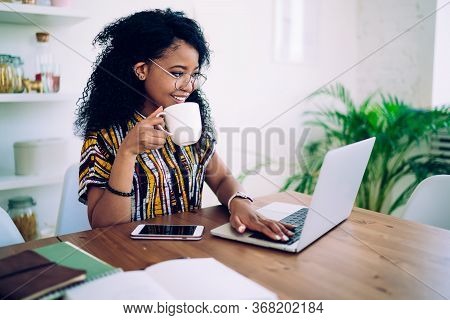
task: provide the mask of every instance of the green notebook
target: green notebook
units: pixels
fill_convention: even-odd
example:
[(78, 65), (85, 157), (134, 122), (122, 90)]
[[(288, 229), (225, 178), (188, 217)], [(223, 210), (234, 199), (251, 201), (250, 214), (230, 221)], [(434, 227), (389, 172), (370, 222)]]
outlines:
[[(34, 251), (52, 261), (60, 265), (61, 265), (73, 268), (86, 270), (87, 271), (85, 283), (117, 272), (122, 272), (122, 269), (116, 268), (69, 242), (61, 242), (34, 249)], [(51, 293), (41, 298), (42, 299), (54, 299), (61, 298), (69, 287)]]

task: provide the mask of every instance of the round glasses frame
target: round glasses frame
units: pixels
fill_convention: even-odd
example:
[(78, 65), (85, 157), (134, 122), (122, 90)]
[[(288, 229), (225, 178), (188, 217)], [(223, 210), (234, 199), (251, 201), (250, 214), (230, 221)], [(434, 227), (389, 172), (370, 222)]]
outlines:
[(153, 63), (155, 65), (175, 80), (175, 88), (178, 90), (183, 90), (188, 84), (192, 84), (194, 90), (201, 88), (202, 85), (206, 82), (207, 78), (206, 76), (200, 73), (193, 74), (185, 73), (181, 73), (181, 75), (180, 76), (176, 76), (151, 59), (149, 59), (149, 62)]

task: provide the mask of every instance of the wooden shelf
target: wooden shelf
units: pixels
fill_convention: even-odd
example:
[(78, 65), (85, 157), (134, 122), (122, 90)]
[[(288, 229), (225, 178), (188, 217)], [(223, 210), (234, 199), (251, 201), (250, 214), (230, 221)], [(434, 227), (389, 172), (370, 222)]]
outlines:
[(0, 23), (6, 23), (30, 25), (44, 25), (48, 26), (65, 25), (76, 24), (88, 18), (81, 11), (68, 7), (55, 7), (49, 6), (29, 5), (17, 3), (0, 2)]
[(48, 185), (58, 184), (63, 182), (63, 176), (17, 176), (0, 176), (0, 191), (5, 190), (17, 189), (21, 188), (36, 187)]
[(76, 99), (76, 94), (50, 93), (30, 93), (8, 94), (0, 94), (0, 103), (12, 103), (35, 102), (47, 102), (68, 101)]

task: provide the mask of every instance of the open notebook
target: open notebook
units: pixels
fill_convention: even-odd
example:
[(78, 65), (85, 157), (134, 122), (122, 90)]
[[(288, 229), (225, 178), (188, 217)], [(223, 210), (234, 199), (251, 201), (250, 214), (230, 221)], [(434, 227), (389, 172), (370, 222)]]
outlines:
[(78, 286), (66, 292), (66, 298), (87, 300), (91, 299), (110, 300), (118, 299), (129, 300), (141, 299), (156, 300), (181, 299), (197, 300), (202, 299), (247, 299), (258, 300), (277, 299), (276, 294), (258, 284), (212, 258), (196, 258), (194, 259), (179, 259), (166, 261), (150, 266), (143, 270), (118, 273)]

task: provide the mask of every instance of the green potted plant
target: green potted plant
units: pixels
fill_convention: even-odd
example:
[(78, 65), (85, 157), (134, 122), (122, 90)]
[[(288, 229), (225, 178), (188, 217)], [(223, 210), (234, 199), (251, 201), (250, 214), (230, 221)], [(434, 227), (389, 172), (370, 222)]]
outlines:
[[(368, 209), (389, 214), (406, 202), (419, 182), (429, 176), (437, 174), (450, 174), (450, 165), (431, 154), (428, 149), (422, 146), (429, 145), (431, 138), (441, 130), (450, 131), (450, 111), (449, 106), (444, 106), (427, 110), (414, 108), (406, 103), (393, 96), (378, 94), (373, 94), (368, 97), (359, 105), (355, 104), (345, 86), (339, 84), (317, 91), (313, 97), (324, 96), (342, 104), (343, 108), (329, 107), (319, 107), (319, 111), (307, 112), (314, 118), (305, 123), (323, 130), (323, 138), (306, 144), (303, 153), (302, 166), (298, 165), (295, 174), (288, 178), (282, 190), (294, 189), (295, 191), (312, 194), (325, 153), (330, 149), (372, 137), (377, 138), (356, 202), (357, 206)], [(393, 194), (394, 187), (398, 191)]]

